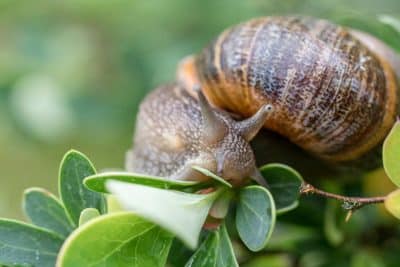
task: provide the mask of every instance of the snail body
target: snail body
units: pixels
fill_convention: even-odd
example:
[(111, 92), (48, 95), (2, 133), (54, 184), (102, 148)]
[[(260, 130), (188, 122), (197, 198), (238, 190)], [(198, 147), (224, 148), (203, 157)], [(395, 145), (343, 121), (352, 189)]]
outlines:
[[(361, 38), (342, 27), (332, 24), (327, 21), (304, 17), (266, 17), (251, 20), (228, 29), (211, 42), (201, 53), (184, 59), (178, 68), (177, 83), (157, 89), (142, 103), (138, 118), (133, 150), (128, 153), (127, 165), (129, 170), (181, 179), (198, 176), (189, 166), (197, 165), (219, 173), (227, 180), (240, 181), (251, 176), (256, 179), (259, 175), (256, 170), (254, 156), (248, 143), (262, 126), (278, 133), (313, 155), (330, 162), (344, 162), (357, 159), (380, 144), (394, 123), (397, 114), (398, 102), (397, 80), (393, 68), (399, 61), (386, 59), (387, 54), (372, 47), (376, 39)], [(242, 121), (232, 120), (230, 113), (240, 118), (249, 118)], [(196, 95), (194, 87), (200, 87), (202, 91)]]
[(259, 179), (254, 156), (249, 142), (263, 126), (265, 119), (272, 108), (266, 104), (254, 115), (250, 118), (240, 122), (235, 121), (225, 112), (211, 107), (200, 90), (196, 99), (183, 88), (175, 83), (159, 87), (150, 94), (142, 104), (137, 121), (134, 149), (127, 154), (127, 170), (181, 180), (186, 179), (200, 180), (208, 179), (191, 167), (200, 166), (220, 175), (233, 184), (241, 184), (246, 178), (253, 177)]

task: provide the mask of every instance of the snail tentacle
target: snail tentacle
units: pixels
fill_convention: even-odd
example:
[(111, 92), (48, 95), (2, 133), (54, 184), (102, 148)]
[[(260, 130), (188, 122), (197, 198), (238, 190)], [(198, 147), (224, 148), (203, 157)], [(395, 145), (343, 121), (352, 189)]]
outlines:
[(202, 140), (206, 143), (212, 144), (217, 142), (223, 138), (226, 134), (227, 128), (222, 120), (218, 117), (201, 90), (202, 89), (195, 89), (198, 93), (198, 97), (203, 121), (202, 130)]
[(271, 113), (273, 109), (272, 105), (268, 104), (265, 104), (251, 117), (242, 121), (238, 122), (237, 126), (241, 134), (246, 141), (250, 141), (254, 138), (264, 125), (267, 118)]

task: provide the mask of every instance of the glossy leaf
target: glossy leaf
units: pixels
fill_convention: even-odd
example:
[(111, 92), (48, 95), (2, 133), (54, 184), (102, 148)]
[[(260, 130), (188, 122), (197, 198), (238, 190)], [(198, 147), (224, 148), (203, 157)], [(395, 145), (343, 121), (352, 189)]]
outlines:
[(1, 219), (0, 222), (0, 264), (11, 266), (19, 265), (24, 266), (29, 266), (52, 267), (55, 265), (57, 254), (63, 242), (63, 238), (56, 234), (40, 228), (20, 222), (11, 220)]
[(218, 219), (222, 219), (225, 218), (228, 213), (231, 201), (233, 196), (233, 192), (229, 190), (223, 193), (216, 199), (211, 208), (210, 211), (209, 215), (213, 217)]
[(96, 192), (93, 192), (84, 187), (83, 183), (83, 179), (88, 176), (95, 174), (95, 170), (92, 164), (85, 155), (77, 151), (71, 150), (64, 157), (60, 166), (59, 183), (59, 187), (60, 195), (68, 214), (76, 226), (79, 224), (80, 212), (86, 208), (97, 208), (101, 213), (105, 213), (106, 209), (106, 204), (104, 196)]
[(387, 174), (393, 183), (400, 187), (400, 122), (396, 122), (389, 134), (386, 138), (383, 145), (383, 162), (384, 168)]
[(122, 207), (139, 215), (161, 226), (175, 235), (179, 238), (188, 246), (193, 249), (197, 246), (198, 238), (203, 225), (210, 209), (219, 192), (215, 192), (203, 195), (197, 194), (191, 194), (177, 191), (167, 190), (117, 181), (107, 181), (107, 188), (119, 201)]
[(114, 195), (109, 194), (108, 196), (107, 194), (107, 212), (110, 213), (125, 211), (124, 210)]
[(273, 163), (263, 166), (260, 170), (268, 184), (268, 188), (272, 195), (274, 199), (276, 207), (278, 213), (282, 213), (293, 209), (298, 206), (298, 199), (300, 195), (300, 188), (303, 180), (300, 174), (289, 166), (282, 164)]
[(84, 179), (84, 185), (91, 190), (104, 193), (108, 193), (105, 185), (107, 181), (111, 180), (115, 180), (124, 182), (128, 183), (144, 185), (159, 188), (166, 189), (170, 189), (181, 190), (198, 184), (198, 182), (190, 181), (186, 181), (170, 180), (160, 177), (148, 176), (148, 175), (132, 173), (124, 172), (108, 172), (90, 176)]
[(197, 166), (193, 166), (192, 168), (201, 173), (209, 177), (223, 185), (224, 185), (230, 188), (232, 187), (232, 185), (221, 177), (220, 177), (212, 172), (204, 168)]
[(169, 264), (165, 265), (169, 267), (174, 267), (185, 266), (185, 265), (192, 256), (194, 252), (187, 247), (182, 241), (176, 238), (175, 238), (172, 243), (170, 251), (167, 262)]
[(218, 230), (210, 233), (206, 239), (201, 245), (185, 266), (186, 267), (206, 267), (210, 266), (237, 267), (239, 266), (236, 260), (230, 239), (225, 226), (221, 225)]
[(125, 212), (120, 212), (97, 217), (76, 230), (66, 241), (61, 250), (57, 262), (57, 267), (65, 267), (88, 266), (96, 267), (105, 266), (132, 267), (164, 267), (172, 240), (172, 235), (166, 232), (159, 227), (131, 213)]
[(400, 219), (400, 189), (389, 194), (386, 199), (384, 205), (385, 203), (385, 208), (394, 216), (399, 219)]
[(276, 217), (276, 213), (274, 201), (269, 191), (263, 187), (259, 186), (250, 186), (243, 188), (240, 192), (239, 201), (236, 213), (236, 226), (240, 237), (248, 248), (253, 251), (259, 251), (265, 247), (272, 233), (275, 223)]
[(100, 214), (98, 210), (93, 208), (85, 208), (81, 213), (79, 220), (79, 226), (81, 226), (93, 219), (99, 216), (100, 216)]
[(398, 32), (400, 33), (400, 20), (392, 16), (388, 15), (381, 15), (378, 17), (381, 22), (390, 26)]
[(63, 237), (67, 237), (74, 228), (66, 212), (64, 207), (60, 201), (53, 195), (49, 192), (43, 189), (39, 188), (30, 188), (24, 192), (24, 196), (23, 203), (24, 211), (27, 216), (33, 224), (40, 227), (45, 228), (58, 234)]

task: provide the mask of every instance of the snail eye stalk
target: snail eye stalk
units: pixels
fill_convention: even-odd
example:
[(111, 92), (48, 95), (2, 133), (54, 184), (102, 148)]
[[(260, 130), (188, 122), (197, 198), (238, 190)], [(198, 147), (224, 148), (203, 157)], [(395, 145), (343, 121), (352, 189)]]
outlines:
[(245, 140), (250, 141), (253, 139), (264, 125), (266, 120), (268, 116), (272, 113), (273, 109), (272, 105), (268, 104), (265, 104), (251, 117), (245, 120), (241, 121), (237, 123), (237, 127), (240, 133)]
[(212, 144), (216, 143), (224, 138), (227, 132), (227, 127), (223, 121), (216, 115), (216, 113), (209, 103), (198, 85), (194, 88), (198, 95), (199, 103), (201, 110), (203, 124), (202, 127), (202, 138), (205, 143)]

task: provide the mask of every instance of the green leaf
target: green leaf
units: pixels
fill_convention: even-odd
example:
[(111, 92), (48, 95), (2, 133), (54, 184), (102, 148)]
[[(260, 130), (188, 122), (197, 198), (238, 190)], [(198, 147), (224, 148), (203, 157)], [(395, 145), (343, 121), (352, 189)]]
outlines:
[(79, 226), (81, 226), (88, 222), (89, 221), (99, 216), (100, 216), (100, 214), (98, 210), (93, 208), (85, 208), (81, 213), (79, 220)]
[(40, 227), (53, 231), (61, 236), (66, 237), (70, 234), (74, 228), (66, 212), (64, 207), (60, 201), (53, 195), (49, 192), (43, 189), (39, 188), (30, 188), (24, 192), (23, 206), (25, 213), (32, 223)]
[(344, 241), (345, 237), (343, 226), (345, 222), (345, 213), (341, 207), (340, 203), (334, 200), (330, 199), (327, 203), (324, 216), (324, 228), (323, 228), (325, 236), (329, 243), (334, 246), (338, 246)]
[(196, 248), (200, 232), (213, 202), (219, 194), (219, 191), (208, 194), (191, 194), (177, 191), (165, 190), (141, 185), (131, 184), (123, 182), (111, 180), (107, 182), (107, 189), (116, 196), (122, 207), (135, 213), (159, 225), (174, 234), (179, 238), (188, 246), (193, 249)]
[(107, 266), (130, 267), (164, 267), (172, 240), (172, 235), (153, 224), (131, 213), (125, 212), (119, 212), (98, 217), (85, 224), (79, 228), (67, 239), (60, 252), (57, 262), (57, 267), (69, 267), (84, 266), (99, 267)]
[(270, 191), (274, 199), (277, 211), (277, 213), (281, 213), (286, 212), (295, 208), (298, 206), (298, 199), (300, 195), (300, 189), (303, 179), (299, 173), (292, 168), (283, 164), (274, 163), (263, 166), (260, 170), (268, 184), (268, 188)]
[(237, 267), (239, 266), (236, 260), (233, 250), (232, 245), (227, 232), (225, 225), (221, 225), (218, 230), (210, 233), (207, 238), (198, 249), (185, 266), (186, 267), (206, 267), (210, 266), (233, 267)]
[(150, 176), (142, 174), (131, 173), (123, 172), (108, 172), (90, 176), (84, 179), (84, 185), (91, 190), (104, 193), (108, 193), (105, 185), (107, 181), (111, 180), (115, 180), (135, 184), (139, 184), (158, 188), (167, 189), (171, 189), (180, 190), (188, 188), (198, 184), (198, 182), (191, 181), (187, 181), (169, 180), (165, 178), (159, 177)]
[(259, 251), (265, 247), (273, 231), (276, 218), (276, 213), (274, 201), (269, 191), (263, 187), (259, 186), (249, 186), (244, 188), (240, 192), (239, 201), (236, 213), (236, 226), (240, 237), (246, 246), (253, 251)]
[(97, 208), (102, 214), (106, 212), (106, 204), (104, 196), (96, 192), (93, 192), (85, 188), (83, 184), (83, 179), (88, 176), (95, 174), (95, 170), (92, 164), (85, 155), (73, 150), (67, 152), (61, 163), (59, 178), (59, 189), (61, 198), (68, 214), (76, 226), (79, 225), (80, 212), (86, 208)]
[(193, 255), (193, 251), (188, 248), (182, 241), (176, 238), (174, 238), (174, 239), (171, 246), (169, 255), (168, 256), (167, 265), (165, 266), (174, 267), (185, 266), (185, 265), (191, 257)]
[(400, 20), (392, 16), (383, 14), (385, 15), (381, 15), (378, 17), (379, 21), (385, 24), (390, 26), (395, 30), (400, 33)]
[(107, 200), (107, 213), (119, 212), (124, 211), (120, 204), (114, 195), (109, 194), (106, 198)]
[(385, 206), (386, 210), (392, 214), (395, 217), (399, 219), (400, 219), (400, 189), (395, 191), (394, 191), (388, 195), (385, 201)]
[(386, 172), (389, 177), (393, 183), (400, 187), (400, 122), (396, 122), (389, 134), (386, 138), (383, 145), (383, 165)]
[(228, 213), (230, 204), (233, 196), (233, 192), (231, 190), (227, 190), (218, 197), (213, 204), (210, 210), (210, 211), (209, 215), (213, 217), (218, 219), (222, 219), (225, 218)]
[(63, 242), (63, 238), (55, 234), (44, 229), (13, 220), (0, 219), (0, 264), (13, 266), (18, 265), (30, 266), (51, 267), (55, 265), (57, 254)]
[(232, 188), (232, 185), (221, 177), (220, 177), (208, 170), (204, 168), (197, 166), (193, 166), (192, 168), (201, 173), (213, 179), (221, 184), (226, 186), (230, 188)]

